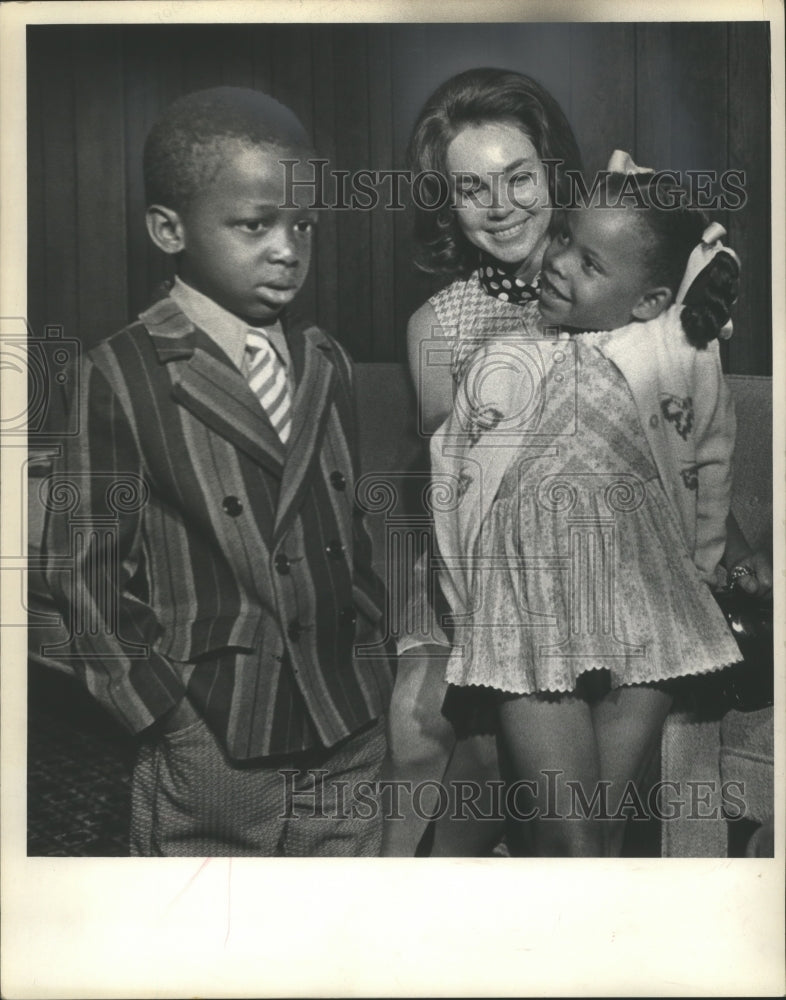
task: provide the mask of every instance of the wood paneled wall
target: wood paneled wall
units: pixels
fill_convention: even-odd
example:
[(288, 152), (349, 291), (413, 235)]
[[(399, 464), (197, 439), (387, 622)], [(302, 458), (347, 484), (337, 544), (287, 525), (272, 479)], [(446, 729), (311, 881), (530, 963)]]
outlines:
[[(162, 108), (179, 95), (202, 87), (227, 84), (264, 88), (292, 107), (315, 137), (317, 148), (340, 170), (401, 168), (409, 131), (423, 101), (439, 83), (457, 71), (480, 65), (504, 66), (530, 73), (554, 94), (572, 123), (589, 170), (603, 168), (612, 147), (629, 149), (638, 163), (675, 170), (740, 168), (746, 171), (747, 203), (743, 209), (720, 216), (745, 266), (734, 338), (725, 349), (727, 370), (747, 375), (771, 372), (769, 41), (767, 23), (697, 24), (497, 24), (101, 26), (52, 26), (28, 28), (29, 318), (36, 332), (53, 323), (88, 346), (118, 328), (144, 308), (157, 284), (167, 275), (167, 263), (151, 245), (144, 230), (141, 152), (146, 132)], [(362, 361), (403, 361), (406, 318), (436, 286), (413, 267), (410, 212), (377, 210), (327, 212), (320, 223), (315, 263), (303, 294), (304, 305)]]

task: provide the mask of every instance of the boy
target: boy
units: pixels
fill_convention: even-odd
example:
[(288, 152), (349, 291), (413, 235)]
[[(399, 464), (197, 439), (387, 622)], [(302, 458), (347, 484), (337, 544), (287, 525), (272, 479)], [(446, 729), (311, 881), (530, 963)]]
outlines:
[[(49, 570), (49, 584), (71, 630), (69, 657), (91, 694), (127, 728), (143, 736), (132, 783), (132, 855), (377, 855), (381, 820), (369, 795), (385, 751), (382, 721), (393, 681), (388, 660), (356, 658), (354, 647), (380, 639), (381, 584), (371, 570), (370, 543), (353, 504), (356, 444), (350, 364), (340, 345), (315, 327), (289, 321), (285, 312), (307, 277), (315, 219), (307, 186), (285, 190), (284, 159), (303, 161), (310, 155), (308, 138), (290, 110), (258, 91), (220, 87), (187, 95), (169, 108), (149, 133), (144, 156), (148, 232), (156, 246), (176, 260), (177, 276), (169, 293), (128, 327), (90, 351), (81, 373), (80, 434), (66, 449), (51, 488), (47, 551), (76, 559), (76, 571)], [(59, 482), (77, 488), (79, 505), (66, 513), (55, 501)]]

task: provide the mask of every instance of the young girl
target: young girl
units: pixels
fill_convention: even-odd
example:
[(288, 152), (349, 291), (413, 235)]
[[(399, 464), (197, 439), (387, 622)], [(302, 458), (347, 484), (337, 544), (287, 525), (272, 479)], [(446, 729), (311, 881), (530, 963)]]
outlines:
[(435, 516), (438, 545), (445, 567), (441, 582), (457, 624), (445, 679), (453, 685), (491, 688), (495, 695), (509, 783), (506, 804), (513, 820), (507, 841), (513, 854), (600, 856), (619, 854), (635, 781), (657, 740), (671, 703), (669, 680), (714, 670), (738, 660), (738, 650), (709, 588), (724, 550), (734, 438), (734, 414), (721, 371), (717, 339), (736, 293), (738, 261), (716, 238), (697, 212), (659, 207), (670, 202), (646, 174), (609, 174), (589, 208), (567, 212), (564, 228), (552, 241), (542, 261), (540, 309), (551, 340), (495, 342), (477, 353), (458, 390), (453, 413), (431, 441), (434, 482), (453, 487), (453, 496)]

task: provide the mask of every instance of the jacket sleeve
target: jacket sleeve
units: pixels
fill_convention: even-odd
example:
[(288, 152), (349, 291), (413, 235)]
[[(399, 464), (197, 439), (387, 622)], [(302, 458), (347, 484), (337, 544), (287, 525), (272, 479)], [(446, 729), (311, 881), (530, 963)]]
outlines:
[(726, 520), (730, 506), (732, 479), (732, 464), (736, 430), (736, 424), (733, 401), (721, 369), (720, 356), (717, 342), (712, 342), (706, 350), (696, 353), (696, 388), (694, 404), (696, 415), (697, 517), (695, 562), (705, 579), (712, 581), (725, 547)]
[(155, 651), (154, 644), (160, 630), (154, 610), (147, 601), (142, 540), (143, 512), (150, 495), (139, 450), (127, 414), (102, 371), (88, 357), (81, 368), (78, 435), (65, 441), (49, 484), (44, 547), (48, 588), (70, 634), (66, 645), (50, 655), (66, 660), (94, 698), (131, 732), (144, 730), (181, 700), (185, 690), (171, 663)]

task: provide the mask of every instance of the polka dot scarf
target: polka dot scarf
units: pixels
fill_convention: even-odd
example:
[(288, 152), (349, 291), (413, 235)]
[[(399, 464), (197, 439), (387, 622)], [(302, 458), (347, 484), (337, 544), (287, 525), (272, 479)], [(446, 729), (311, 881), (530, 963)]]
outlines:
[(515, 304), (522, 304), (538, 298), (540, 284), (539, 275), (531, 284), (518, 277), (509, 269), (504, 268), (490, 257), (482, 256), (479, 273), (481, 285), (487, 294), (498, 299)]

